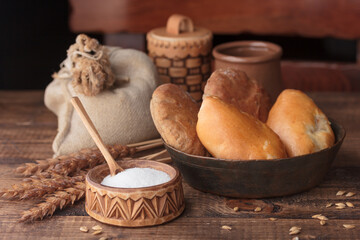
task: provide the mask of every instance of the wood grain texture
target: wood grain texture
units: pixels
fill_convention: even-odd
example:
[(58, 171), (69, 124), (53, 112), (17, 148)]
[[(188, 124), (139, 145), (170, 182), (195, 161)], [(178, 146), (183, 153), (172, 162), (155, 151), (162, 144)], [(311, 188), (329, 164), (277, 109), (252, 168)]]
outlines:
[[(230, 199), (198, 191), (183, 183), (186, 206), (184, 213), (178, 218), (164, 225), (136, 229), (116, 227), (99, 223), (86, 214), (83, 202), (59, 212), (55, 212), (52, 218), (30, 224), (21, 224), (17, 222), (21, 212), (30, 208), (33, 203), (0, 200), (0, 239), (98, 239), (103, 236), (112, 239), (292, 239), (288, 234), (290, 227), (297, 226), (302, 227), (299, 239), (360, 239), (360, 148), (360, 128), (359, 124), (360, 114), (360, 93), (340, 92), (313, 92), (309, 94), (326, 114), (344, 126), (347, 131), (347, 135), (338, 156), (324, 180), (319, 186), (305, 192), (291, 196), (266, 199)], [(10, 92), (0, 91), (0, 189), (21, 180), (10, 171), (21, 163), (39, 158), (46, 158), (52, 156), (51, 146), (52, 140), (56, 133), (56, 118), (42, 104), (43, 92)], [(99, 224), (104, 229), (101, 235), (93, 236), (91, 230), (87, 233), (82, 233), (79, 229), (82, 225), (90, 228)], [(325, 208), (326, 203), (346, 202), (352, 202), (356, 208), (335, 209), (335, 207)], [(325, 226), (321, 226), (318, 221), (310, 216), (321, 213), (329, 218)], [(358, 193), (354, 197), (335, 196), (338, 190), (352, 191)], [(356, 228), (347, 230), (343, 228), (342, 224), (354, 224)], [(233, 230), (222, 230), (222, 225), (229, 225)], [(263, 210), (259, 212), (252, 211), (259, 205)], [(238, 213), (233, 210), (234, 206), (240, 207)], [(22, 122), (29, 122), (26, 126), (18, 124)], [(278, 219), (270, 222), (270, 216)]]
[(155, 0), (151, 1), (133, 0), (106, 0), (102, 1), (92, 0), (70, 0), (72, 10), (70, 18), (70, 28), (76, 32), (101, 32), (105, 33), (124, 32), (147, 32), (153, 28), (165, 26), (167, 18), (174, 13), (179, 13), (190, 17), (197, 26), (201, 26), (209, 29), (215, 33), (238, 33), (245, 32), (257, 34), (290, 35), (298, 35), (312, 37), (319, 37), (332, 36), (342, 38), (355, 39), (360, 37), (360, 29), (357, 24), (360, 18), (360, 3), (355, 0), (346, 1), (334, 0), (304, 1), (300, 0), (290, 1), (272, 0), (259, 3), (251, 0), (226, 0), (220, 1), (212, 0), (190, 1), (192, 0), (176, 1)]

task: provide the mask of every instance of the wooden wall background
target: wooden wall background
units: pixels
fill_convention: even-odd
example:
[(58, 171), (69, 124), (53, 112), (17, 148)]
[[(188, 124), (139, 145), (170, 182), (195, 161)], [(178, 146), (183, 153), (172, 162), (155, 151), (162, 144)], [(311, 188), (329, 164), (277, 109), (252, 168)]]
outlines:
[[(268, 37), (283, 47), (285, 53), (284, 57), (295, 61), (283, 61), (283, 76), (286, 87), (320, 91), (360, 91), (360, 52), (359, 48), (360, 30), (360, 2), (355, 0), (322, 0), (312, 1), (294, 0), (290, 1), (280, 0), (255, 1), (251, 0), (183, 0), (179, 1), (157, 0), (148, 1), (136, 0), (69, 0), (72, 7), (72, 12), (70, 16), (70, 26), (73, 31), (100, 32), (105, 34), (105, 42), (111, 39), (111, 43), (125, 46), (130, 42), (137, 42), (138, 49), (146, 50), (146, 43), (143, 34), (156, 27), (164, 26), (168, 17), (175, 12), (191, 17), (196, 25), (208, 28), (215, 34), (215, 45), (225, 39), (232, 41), (242, 39), (248, 39), (245, 34), (249, 34), (252, 39), (267, 40)], [(340, 63), (341, 56), (350, 48), (353, 62)], [(351, 41), (350, 45), (342, 46), (342, 42), (330, 41), (334, 38)], [(303, 71), (312, 73), (313, 78), (304, 79)], [(288, 41), (294, 36), (299, 41), (295, 44)], [(317, 58), (324, 49), (328, 56)], [(316, 47), (316, 40), (324, 40), (322, 45)], [(307, 45), (309, 39), (314, 39), (315, 45)], [(303, 54), (308, 53), (300, 62), (298, 56)], [(331, 54), (339, 55), (339, 59), (333, 60)], [(287, 56), (290, 51), (296, 53), (292, 56)], [(221, 39), (219, 35), (227, 36)]]
[[(323, 0), (311, 1), (295, 0), (291, 1), (279, 0), (258, 1), (246, 0), (193, 0), (154, 0), (150, 1), (136, 0), (74, 0), (44, 1), (6, 0), (0, 2), (1, 20), (1, 42), (0, 89), (43, 89), (51, 80), (51, 74), (58, 69), (58, 65), (66, 56), (66, 49), (74, 40), (77, 33), (84, 32), (98, 39), (105, 44), (134, 48), (146, 51), (145, 33), (155, 27), (164, 26), (168, 17), (175, 12), (190, 16), (196, 25), (206, 27), (215, 32), (214, 45), (224, 42), (247, 39), (266, 40), (280, 44), (284, 50), (283, 74), (285, 79), (291, 79), (290, 86), (299, 86), (306, 90), (360, 91), (360, 53), (359, 49), (360, 29), (360, 2), (356, 0)], [(315, 79), (305, 83), (301, 76), (303, 71), (312, 71)], [(329, 74), (323, 75), (330, 68)]]

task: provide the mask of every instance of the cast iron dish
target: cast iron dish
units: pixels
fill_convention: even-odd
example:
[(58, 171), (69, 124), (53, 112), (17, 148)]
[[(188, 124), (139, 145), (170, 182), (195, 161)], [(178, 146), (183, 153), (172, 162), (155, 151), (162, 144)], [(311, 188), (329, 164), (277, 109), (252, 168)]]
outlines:
[(192, 155), (184, 153), (164, 143), (171, 157), (189, 185), (201, 191), (207, 192), (224, 196), (246, 198), (261, 198), (283, 196), (298, 193), (314, 187), (320, 183), (328, 171), (340, 148), (346, 134), (344, 128), (330, 118), (331, 125), (335, 135), (335, 144), (331, 147), (315, 153), (290, 158), (267, 160), (241, 160), (235, 161), (206, 157)]

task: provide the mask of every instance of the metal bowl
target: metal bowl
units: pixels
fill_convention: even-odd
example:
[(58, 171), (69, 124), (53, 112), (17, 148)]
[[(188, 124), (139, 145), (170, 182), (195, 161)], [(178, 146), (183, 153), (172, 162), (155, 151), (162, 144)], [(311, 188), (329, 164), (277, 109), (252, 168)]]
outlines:
[(335, 135), (335, 143), (332, 147), (310, 154), (290, 158), (266, 160), (229, 160), (210, 157), (197, 156), (184, 153), (164, 143), (166, 148), (175, 164), (179, 169), (187, 183), (198, 190), (229, 197), (250, 198), (261, 198), (283, 196), (298, 193), (312, 188), (319, 184), (328, 171), (340, 148), (346, 134), (344, 128), (330, 118), (331, 126)]

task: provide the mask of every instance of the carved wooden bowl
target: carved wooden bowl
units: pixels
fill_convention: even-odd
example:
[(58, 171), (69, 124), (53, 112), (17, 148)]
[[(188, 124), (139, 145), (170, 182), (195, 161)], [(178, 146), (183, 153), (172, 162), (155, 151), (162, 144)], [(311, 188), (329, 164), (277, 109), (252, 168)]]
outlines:
[(294, 157), (281, 159), (261, 160), (230, 160), (198, 156), (187, 154), (176, 149), (164, 143), (167, 150), (184, 177), (185, 181), (191, 186), (202, 191), (230, 197), (253, 198), (260, 198), (282, 196), (293, 194), (307, 190), (319, 184), (328, 171), (340, 148), (345, 136), (345, 131), (343, 127), (338, 124), (333, 120), (330, 120), (336, 138), (335, 143), (332, 147), (310, 154)]
[(86, 211), (90, 216), (99, 221), (105, 223), (118, 226), (131, 227), (151, 226), (165, 223), (177, 217), (183, 212), (185, 205), (181, 176), (178, 170), (169, 165), (153, 161), (143, 160), (131, 160), (127, 161), (118, 161), (119, 165), (124, 169), (136, 167), (145, 168), (151, 168), (165, 172), (170, 176), (170, 181), (159, 185), (140, 188), (117, 188), (105, 186), (100, 184), (104, 177), (109, 175), (109, 169), (106, 164), (98, 166), (89, 171), (86, 177), (86, 196), (85, 207)]

